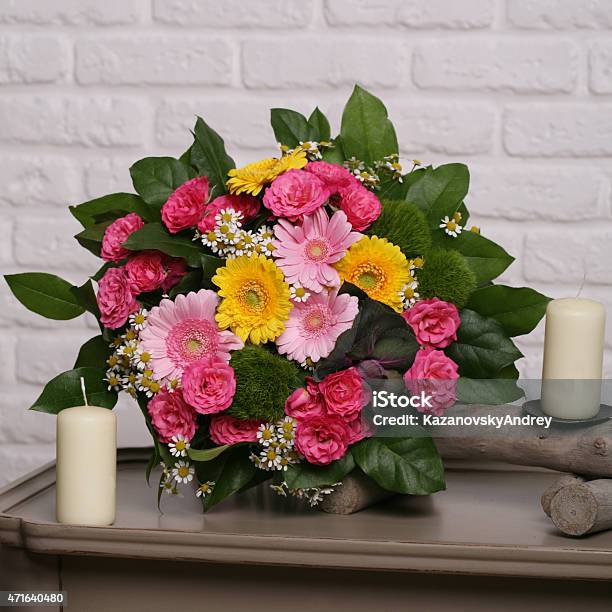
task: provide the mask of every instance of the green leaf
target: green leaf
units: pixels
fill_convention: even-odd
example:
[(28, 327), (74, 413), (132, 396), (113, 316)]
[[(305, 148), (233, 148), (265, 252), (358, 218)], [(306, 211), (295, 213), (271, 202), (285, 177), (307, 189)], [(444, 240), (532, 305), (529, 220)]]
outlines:
[(103, 237), (108, 227), (112, 222), (112, 220), (109, 220), (89, 226), (78, 234), (74, 236), (81, 246), (82, 246), (98, 257), (100, 257), (102, 243)]
[(84, 313), (85, 309), (81, 306), (72, 291), (73, 286), (65, 280), (55, 275), (44, 273), (21, 273), (17, 274), (5, 275), (5, 279), (16, 298), (29, 310), (50, 319), (59, 320), (67, 320), (72, 319)]
[(206, 288), (215, 289), (216, 287), (212, 284), (211, 279), (216, 273), (218, 268), (224, 266), (224, 260), (218, 257), (204, 253), (201, 254), (202, 278), (202, 286)]
[(325, 141), (330, 141), (331, 135), (331, 130), (329, 122), (326, 117), (318, 107), (316, 107), (308, 119), (308, 123), (311, 129), (310, 132), (310, 139), (315, 140), (318, 142)]
[(216, 458), (206, 462), (198, 462), (195, 466), (199, 482), (212, 481), (216, 483), (211, 495), (203, 499), (203, 508), (205, 512), (236, 492), (247, 487), (252, 480), (257, 477), (258, 470), (249, 458), (250, 451), (249, 446), (244, 445), (223, 453)]
[(271, 123), (277, 142), (292, 148), (297, 147), (300, 142), (305, 142), (311, 140), (311, 127), (306, 118), (300, 113), (289, 109), (279, 108), (273, 108), (271, 111)]
[(58, 414), (63, 409), (76, 406), (82, 406), (84, 402), (81, 386), (81, 376), (85, 381), (87, 403), (92, 406), (97, 406), (112, 409), (117, 402), (117, 392), (107, 390), (107, 384), (104, 380), (105, 370), (101, 368), (81, 367), (60, 374), (47, 383), (42, 393), (30, 408), (32, 410), (54, 414)]
[(460, 208), (469, 188), (469, 171), (466, 165), (458, 163), (441, 165), (435, 169), (428, 167), (410, 186), (406, 195), (406, 199), (420, 207), (426, 214), (432, 228), (439, 229), (440, 220), (445, 216), (452, 217)]
[(104, 339), (102, 335), (98, 335), (85, 342), (80, 348), (78, 356), (74, 365), (74, 369), (83, 367), (96, 368), (101, 369), (106, 368), (106, 362), (112, 351), (108, 342)]
[(69, 209), (73, 216), (86, 228), (101, 222), (118, 218), (132, 212), (136, 213), (145, 220), (154, 221), (160, 216), (155, 214), (138, 195), (126, 193), (114, 193), (74, 206), (70, 206)]
[(456, 389), (458, 401), (465, 404), (499, 405), (513, 402), (524, 396), (524, 392), (517, 384), (516, 380), (506, 378), (482, 379), (473, 379), (465, 377), (460, 377), (457, 381), (457, 385)]
[(493, 280), (507, 269), (514, 260), (502, 247), (482, 236), (473, 232), (467, 231), (462, 232), (457, 238), (453, 239), (441, 232), (434, 232), (434, 240), (437, 245), (443, 248), (457, 250), (464, 256), (469, 266), (475, 275), (477, 284), (482, 285)]
[(130, 167), (130, 173), (134, 187), (147, 204), (159, 209), (164, 204), (175, 189), (197, 175), (191, 166), (171, 157), (149, 157), (138, 161)]
[(443, 464), (432, 439), (428, 437), (416, 438), (370, 438), (362, 441), (353, 447), (352, 451), (356, 463), (362, 470), (382, 487), (387, 490), (403, 494), (426, 495), (445, 489)]
[(360, 87), (356, 85), (344, 109), (341, 122), (341, 137), (346, 158), (354, 157), (370, 165), (376, 161), (392, 154), (398, 154), (398, 143), (394, 127), (388, 118), (387, 111), (381, 100)]
[(329, 486), (339, 482), (354, 469), (355, 463), (350, 452), (347, 452), (342, 458), (325, 466), (319, 466), (303, 462), (297, 464), (289, 465), (284, 473), (284, 479), (290, 489), (302, 488), (307, 488)]
[(95, 292), (90, 278), (82, 285), (77, 287), (73, 286), (70, 290), (79, 305), (99, 319), (100, 315), (99, 307), (98, 306)]
[(333, 146), (325, 148), (322, 153), (323, 160), (329, 163), (334, 163), (342, 166), (345, 160), (345, 156), (341, 138), (338, 135), (333, 141)]
[(195, 242), (188, 237), (169, 234), (163, 226), (159, 223), (149, 223), (130, 235), (123, 246), (128, 249), (133, 251), (150, 250), (157, 250), (172, 256), (185, 259), (188, 265), (192, 267), (200, 267), (202, 251), (201, 247)]
[(501, 325), (493, 319), (485, 317), (469, 309), (463, 309), (460, 313), (461, 322), (457, 334), (457, 340), (445, 349), (445, 353), (459, 365), (459, 375), (475, 379), (494, 378), (499, 371), (523, 356), (514, 344), (505, 334)]
[(530, 333), (537, 325), (544, 315), (550, 298), (530, 288), (515, 288), (502, 285), (490, 285), (476, 290), (471, 294), (466, 307), (477, 312), (482, 315), (493, 318), (501, 324), (506, 334), (512, 337)]
[(186, 294), (193, 291), (196, 292), (202, 287), (202, 269), (193, 269), (184, 276), (181, 279), (178, 284), (171, 288), (169, 292), (170, 298), (173, 298), (180, 294)]
[(203, 119), (198, 116), (194, 130), (195, 141), (191, 149), (191, 164), (197, 168), (200, 173), (208, 177), (211, 188), (215, 188), (216, 196), (221, 195), (226, 192), (226, 183), (229, 170), (235, 168), (235, 162), (226, 152), (223, 140), (216, 131), (209, 127)]
[(221, 446), (205, 449), (197, 449), (189, 448), (187, 452), (190, 459), (194, 461), (201, 462), (205, 462), (213, 460), (227, 450), (233, 446), (228, 444), (227, 444)]

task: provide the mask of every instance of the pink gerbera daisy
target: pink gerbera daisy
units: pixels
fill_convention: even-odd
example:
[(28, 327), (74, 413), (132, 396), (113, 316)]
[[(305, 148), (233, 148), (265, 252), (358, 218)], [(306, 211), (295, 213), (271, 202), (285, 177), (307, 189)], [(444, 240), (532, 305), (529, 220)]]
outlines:
[(186, 295), (178, 295), (175, 300), (163, 299), (158, 307), (153, 307), (147, 318), (147, 325), (141, 334), (142, 349), (151, 355), (151, 365), (156, 379), (180, 380), (184, 370), (188, 365), (208, 355), (215, 355), (229, 362), (231, 350), (241, 349), (244, 345), (242, 341), (230, 331), (220, 331), (215, 321), (215, 313), (219, 300), (214, 291), (202, 289), (196, 293), (192, 292)]
[(347, 330), (351, 327), (358, 312), (358, 298), (346, 294), (338, 295), (337, 290), (312, 295), (307, 302), (295, 304), (285, 325), (285, 330), (276, 340), (278, 352), (300, 363), (305, 362), (309, 357), (314, 363), (326, 357), (331, 353), (340, 334)]
[(350, 246), (362, 237), (359, 233), (352, 231), (352, 227), (343, 211), (336, 211), (330, 219), (325, 211), (321, 207), (311, 215), (305, 216), (300, 226), (281, 218), (274, 228), (276, 238), (274, 242), (276, 263), (283, 273), (287, 282), (291, 284), (296, 284), (319, 293), (326, 287), (337, 287), (341, 284), (339, 274), (332, 265), (340, 260)]

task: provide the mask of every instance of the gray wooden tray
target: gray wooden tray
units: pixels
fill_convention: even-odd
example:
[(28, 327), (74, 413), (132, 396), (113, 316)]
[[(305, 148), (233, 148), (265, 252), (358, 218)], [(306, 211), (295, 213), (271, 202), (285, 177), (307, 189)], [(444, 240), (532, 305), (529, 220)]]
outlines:
[(199, 502), (186, 487), (184, 498), (164, 496), (163, 515), (156, 510), (155, 474), (150, 489), (143, 478), (147, 452), (140, 450), (124, 450), (119, 452), (118, 475), (118, 510), (116, 524), (106, 528), (63, 525), (54, 522), (55, 470), (52, 464), (0, 491), (0, 543), (38, 554), (121, 557), (126, 558), (240, 564), (300, 566), (310, 568), (356, 569), (457, 573), (493, 576), (518, 576), (538, 578), (612, 579), (612, 531), (575, 540), (560, 536), (540, 509), (539, 500), (542, 491), (556, 478), (556, 473), (518, 468), (452, 467), (447, 470), (447, 491), (428, 498), (398, 497), (351, 516), (326, 515), (294, 502), (280, 499), (265, 486), (232, 498), (203, 516)]

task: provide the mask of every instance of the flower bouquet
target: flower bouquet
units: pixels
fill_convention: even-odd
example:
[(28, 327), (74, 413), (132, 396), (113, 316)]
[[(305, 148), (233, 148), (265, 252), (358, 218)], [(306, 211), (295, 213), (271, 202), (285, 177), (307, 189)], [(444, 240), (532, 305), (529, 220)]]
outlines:
[[(73, 369), (51, 380), (31, 409), (53, 413), (80, 403), (80, 378), (85, 380), (89, 404), (112, 408), (121, 390), (136, 398), (154, 442), (147, 473), (161, 463), (160, 496), (192, 481), (205, 511), (229, 496), (267, 480), (278, 494), (300, 496), (315, 504), (356, 469), (387, 490), (407, 494), (429, 494), (444, 488), (443, 465), (430, 436), (382, 438), (363, 414), (372, 394), (370, 381), (394, 379), (414, 391), (430, 380), (446, 381), (445, 392), (429, 410), (439, 415), (457, 399), (477, 401), (477, 386), (460, 382), (487, 379), (515, 380), (519, 375), (513, 363), (522, 356), (510, 338), (531, 331), (544, 314), (547, 298), (531, 289), (496, 285), (492, 282), (514, 259), (467, 223), (468, 168), (462, 164), (423, 167), (416, 159), (406, 171), (400, 166), (396, 134), (381, 100), (356, 86), (342, 114), (340, 134), (332, 139), (327, 119), (317, 107), (308, 118), (290, 109), (272, 109), (271, 124), (281, 153), (237, 169), (220, 136), (199, 117), (195, 125), (193, 145), (179, 158), (155, 157), (139, 160), (129, 169), (136, 194), (116, 193), (69, 208), (84, 228), (75, 239), (105, 262), (98, 272), (79, 287), (44, 272), (6, 276), (13, 293), (27, 308), (52, 319), (72, 319), (87, 311), (95, 316), (101, 332), (82, 346)], [(488, 402), (512, 400), (506, 392)]]

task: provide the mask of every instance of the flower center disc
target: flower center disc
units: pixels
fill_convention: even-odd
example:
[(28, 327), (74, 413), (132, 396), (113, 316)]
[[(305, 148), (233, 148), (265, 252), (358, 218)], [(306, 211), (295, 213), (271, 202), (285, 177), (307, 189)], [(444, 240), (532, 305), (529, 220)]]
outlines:
[(383, 269), (376, 265), (367, 263), (369, 264), (361, 264), (356, 270), (353, 277), (356, 284), (361, 287), (367, 290), (376, 290), (380, 288), (384, 282), (385, 278), (385, 274)]
[(319, 306), (315, 306), (305, 315), (302, 321), (302, 326), (304, 333), (311, 337), (317, 336), (326, 331), (328, 327), (330, 314), (327, 310), (322, 308)]
[(166, 346), (168, 355), (175, 365), (182, 368), (208, 354), (217, 350), (218, 342), (216, 326), (212, 322), (202, 319), (184, 319), (175, 325), (168, 334), (166, 341)]
[(253, 282), (249, 282), (242, 287), (239, 296), (241, 301), (245, 307), (252, 311), (260, 312), (265, 309), (268, 303), (268, 295), (264, 288), (259, 283)]
[(323, 261), (327, 259), (329, 250), (326, 242), (322, 240), (312, 240), (307, 243), (305, 251), (308, 258), (312, 261), (318, 262), (319, 261)]

